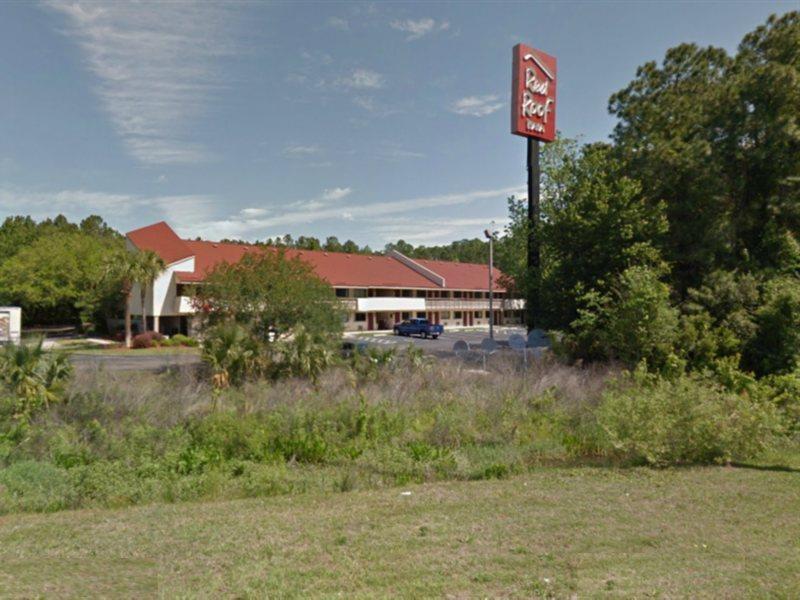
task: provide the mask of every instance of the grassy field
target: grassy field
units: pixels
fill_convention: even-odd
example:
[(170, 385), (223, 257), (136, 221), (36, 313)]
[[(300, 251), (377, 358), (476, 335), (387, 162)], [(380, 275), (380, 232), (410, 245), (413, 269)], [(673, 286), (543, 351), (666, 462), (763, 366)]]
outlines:
[(800, 479), (798, 471), (724, 467), (659, 470), (645, 469), (540, 469), (524, 476), (494, 481), (437, 483), (374, 491), (288, 496), (239, 501), (156, 505), (116, 510), (90, 510), (32, 515), (10, 515), (0, 518), (0, 593), (7, 596), (222, 597), (619, 597), (793, 597), (800, 588)]

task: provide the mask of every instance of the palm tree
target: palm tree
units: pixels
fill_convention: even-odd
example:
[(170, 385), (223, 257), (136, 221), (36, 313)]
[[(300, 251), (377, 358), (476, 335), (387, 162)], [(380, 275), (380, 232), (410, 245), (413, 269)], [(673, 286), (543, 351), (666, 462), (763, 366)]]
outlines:
[(148, 250), (137, 253), (137, 258), (136, 281), (140, 286), (142, 318), (142, 331), (147, 332), (146, 309), (146, 299), (148, 287), (152, 285), (153, 281), (165, 270), (165, 262), (154, 252)]
[(65, 355), (44, 351), (42, 337), (34, 344), (10, 344), (0, 351), (0, 382), (10, 388), (16, 404), (15, 412), (17, 416), (29, 418), (40, 409), (49, 407), (49, 403), (61, 399), (61, 385), (71, 376), (71, 364)]
[(131, 314), (130, 309), (133, 284), (137, 277), (136, 268), (132, 253), (128, 251), (122, 251), (111, 256), (105, 263), (105, 277), (112, 281), (119, 283), (124, 299), (124, 316), (125, 338), (125, 347), (130, 348), (132, 343), (131, 322)]
[(132, 252), (127, 250), (111, 257), (106, 264), (106, 277), (119, 282), (124, 297), (125, 345), (129, 349), (132, 344), (131, 309), (131, 302), (134, 284), (139, 283), (142, 290), (142, 312), (143, 320), (146, 324), (146, 314), (145, 303), (146, 287), (164, 268), (164, 262), (152, 251)]

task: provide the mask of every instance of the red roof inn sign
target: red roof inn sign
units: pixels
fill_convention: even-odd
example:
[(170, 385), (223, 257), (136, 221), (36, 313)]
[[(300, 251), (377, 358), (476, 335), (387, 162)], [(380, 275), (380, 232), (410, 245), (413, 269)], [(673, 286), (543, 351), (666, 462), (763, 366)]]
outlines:
[(511, 133), (534, 138), (547, 142), (554, 141), (556, 129), (556, 58), (541, 51), (522, 44), (517, 44), (513, 50), (512, 110), (511, 119)]

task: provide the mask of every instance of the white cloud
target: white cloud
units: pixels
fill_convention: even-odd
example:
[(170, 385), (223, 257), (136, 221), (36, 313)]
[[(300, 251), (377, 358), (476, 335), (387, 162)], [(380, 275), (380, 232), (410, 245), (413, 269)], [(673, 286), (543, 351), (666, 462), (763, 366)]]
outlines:
[(333, 201), (337, 201), (344, 198), (352, 193), (352, 189), (349, 187), (336, 187), (324, 190), (322, 196), (322, 200)]
[(500, 229), (508, 223), (508, 216), (499, 216), (497, 217), (482, 217), (441, 220), (436, 228), (431, 228), (428, 224), (419, 222), (412, 219), (394, 218), (387, 220), (382, 220), (374, 224), (372, 229), (387, 241), (394, 241), (401, 239), (413, 244), (421, 244), (432, 245), (449, 243), (456, 239), (462, 239), (483, 238), (483, 230), (489, 227), (493, 220), (496, 228)]
[(158, 183), (164, 183), (168, 181), (168, 176), (167, 178), (166, 174), (160, 174), (156, 179), (155, 181)]
[(345, 77), (340, 78), (335, 82), (341, 87), (356, 89), (379, 89), (384, 87), (384, 77), (380, 73), (367, 69), (360, 68), (354, 70), (351, 74)]
[(240, 211), (241, 216), (248, 218), (255, 217), (260, 217), (265, 215), (269, 212), (264, 208), (245, 208)]
[[(356, 204), (328, 206), (322, 198), (294, 203), (289, 205), (290, 210), (264, 218), (245, 218), (241, 215), (233, 215), (228, 218), (200, 224), (196, 227), (201, 231), (217, 237), (233, 237), (252, 238), (280, 227), (308, 224), (326, 220), (354, 220), (374, 222), (376, 218), (438, 207), (465, 205), (480, 200), (503, 199), (513, 194), (520, 195), (525, 193), (525, 189), (517, 186), (490, 190), (478, 190), (469, 192), (429, 196), (368, 204)], [(447, 235), (447, 224), (453, 221), (463, 227), (465, 220), (451, 220), (437, 221), (437, 228), (442, 227), (441, 235), (443, 240)], [(491, 219), (480, 219), (482, 226), (486, 226)], [(186, 235), (197, 235), (197, 233), (190, 233)], [(426, 235), (420, 231), (419, 236)]]
[(64, 16), (68, 24), (66, 34), (77, 41), (84, 54), (88, 67), (100, 81), (95, 91), (128, 152), (139, 161), (149, 164), (194, 163), (209, 159), (209, 153), (205, 147), (191, 140), (192, 123), (207, 111), (211, 96), (222, 86), (222, 77), (215, 64), (218, 58), (233, 52), (231, 27), (232, 15), (231, 5), (202, 2), (171, 2), (142, 4), (122, 2), (102, 2), (47, 0), (45, 5)]
[(317, 144), (306, 145), (298, 144), (293, 144), (285, 147), (283, 150), (283, 154), (288, 157), (296, 158), (319, 154), (323, 149)]
[(326, 25), (331, 28), (343, 31), (350, 31), (350, 25), (348, 20), (340, 17), (332, 16), (326, 21)]
[(148, 210), (162, 218), (189, 229), (193, 223), (206, 221), (212, 218), (213, 210), (217, 203), (212, 197), (204, 195), (181, 195), (143, 196), (82, 190), (34, 191), (6, 187), (0, 189), (0, 212), (8, 214), (18, 214), (23, 207), (24, 212), (36, 219), (42, 219), (61, 214), (72, 220), (79, 220), (91, 214), (99, 214), (108, 220), (114, 227), (125, 227), (140, 220), (143, 211)]
[(483, 96), (471, 96), (462, 98), (458, 100), (451, 105), (450, 110), (455, 113), (460, 115), (480, 117), (490, 115), (503, 107), (503, 103), (499, 99), (498, 95), (487, 95)]
[(289, 204), (288, 206), (293, 209), (299, 211), (316, 211), (325, 207), (344, 198), (352, 193), (352, 188), (348, 187), (335, 187), (328, 189), (324, 189), (320, 195), (310, 199), (297, 201)]
[(426, 17), (415, 21), (411, 19), (403, 20), (396, 20), (391, 22), (390, 26), (394, 29), (408, 34), (405, 41), (411, 41), (416, 40), (426, 35), (439, 31), (444, 31), (448, 29), (450, 25), (448, 21), (437, 21), (430, 17)]

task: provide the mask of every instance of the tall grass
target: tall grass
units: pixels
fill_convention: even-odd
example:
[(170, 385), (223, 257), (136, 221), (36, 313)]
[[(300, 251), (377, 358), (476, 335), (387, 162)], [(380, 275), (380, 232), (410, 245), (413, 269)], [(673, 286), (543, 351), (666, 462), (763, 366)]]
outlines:
[(187, 371), (160, 375), (85, 370), (77, 373), (66, 394), (66, 401), (39, 414), (24, 432), (0, 441), (0, 458), (7, 468), (0, 470), (0, 513), (16, 510), (49, 510), (81, 506), (100, 506), (209, 497), (231, 497), (313, 490), (342, 490), (448, 478), (500, 477), (544, 462), (573, 460), (586, 448), (576, 443), (574, 423), (592, 412), (612, 371), (608, 368), (578, 369), (547, 361), (521, 372), (518, 363), (497, 361), (494, 372), (474, 371), (459, 362), (438, 361), (419, 367), (401, 359), (369, 370), (329, 369), (315, 382), (299, 379), (252, 383), (220, 393)]
[(551, 360), (538, 361), (523, 371), (518, 360), (495, 360), (489, 372), (470, 368), (459, 361), (438, 360), (430, 362), (411, 355), (404, 357), (366, 357), (359, 365), (330, 368), (314, 380), (302, 379), (250, 382), (238, 388), (215, 389), (191, 372), (182, 371), (160, 375), (82, 370), (70, 383), (64, 401), (38, 413), (31, 422), (0, 421), (0, 512), (120, 505), (160, 501), (295, 493), (313, 490), (344, 491), (443, 479), (480, 479), (501, 477), (545, 464), (594, 464), (712, 462), (736, 459), (764, 449), (777, 424), (776, 402), (754, 387), (737, 392), (699, 376), (682, 376), (673, 381), (622, 374), (611, 366), (573, 367)]

